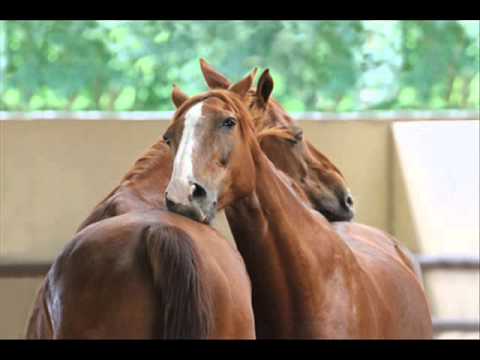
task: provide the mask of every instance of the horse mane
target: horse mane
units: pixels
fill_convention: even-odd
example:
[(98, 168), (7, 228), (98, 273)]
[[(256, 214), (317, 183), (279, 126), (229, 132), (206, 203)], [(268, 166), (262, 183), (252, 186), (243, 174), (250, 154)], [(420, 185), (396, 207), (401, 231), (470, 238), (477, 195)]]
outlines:
[(164, 159), (164, 156), (168, 155), (169, 151), (168, 146), (162, 138), (161, 138), (151, 146), (136, 160), (131, 168), (127, 172), (123, 177), (120, 182), (121, 183), (134, 180), (139, 177), (144, 175), (150, 170), (160, 165)]
[(147, 177), (149, 175), (150, 171), (162, 165), (163, 162), (166, 161), (165, 156), (169, 156), (169, 148), (161, 138), (146, 150), (140, 158), (138, 158), (116, 186), (98, 203), (90, 214), (80, 225), (77, 229), (77, 232), (91, 224), (99, 221), (119, 214), (115, 205), (115, 201), (111, 201), (116, 193), (124, 187), (130, 185), (136, 180)]
[[(271, 136), (291, 141), (296, 141), (294, 134), (285, 127), (276, 127), (274, 128), (267, 128), (260, 130), (257, 136), (257, 141), (261, 144), (263, 139)], [(298, 196), (300, 196), (303, 201), (311, 205), (310, 200), (300, 185), (287, 174), (280, 169), (278, 169), (274, 164), (274, 167), (278, 174), (281, 179), (293, 189)]]
[(333, 170), (343, 178), (344, 178), (343, 174), (342, 173), (326, 156), (321, 153), (314, 147), (311, 144), (307, 143), (307, 148), (309, 152), (313, 153), (313, 159), (318, 162), (324, 167), (322, 169), (319, 164), (312, 161), (312, 162), (311, 166), (321, 171), (324, 171), (324, 168), (328, 168)]
[(257, 135), (257, 138), (260, 144), (264, 138), (271, 136), (274, 136), (283, 139), (287, 140), (294, 141), (295, 139), (294, 135), (286, 128), (276, 127), (272, 128), (266, 128), (259, 131)]

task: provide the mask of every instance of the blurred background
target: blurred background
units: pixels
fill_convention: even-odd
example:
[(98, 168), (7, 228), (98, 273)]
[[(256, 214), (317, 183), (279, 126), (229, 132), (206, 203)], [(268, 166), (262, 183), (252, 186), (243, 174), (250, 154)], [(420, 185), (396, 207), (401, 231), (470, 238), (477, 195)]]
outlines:
[(181, 84), (184, 90), (192, 94), (204, 90), (203, 80), (198, 75), (198, 58), (203, 56), (232, 78), (238, 79), (254, 66), (271, 68), (275, 83), (275, 95), (289, 112), (315, 111), (360, 111), (370, 109), (479, 109), (479, 21), (195, 21), (3, 21), (0, 26), (0, 74), (2, 81), (0, 109), (14, 111), (51, 110), (101, 110), (114, 111), (137, 110), (172, 110), (170, 91), (172, 82)]
[[(0, 21), (0, 338), (21, 338), (35, 294), (49, 266), (93, 207), (115, 186), (137, 157), (163, 133), (174, 109), (170, 97), (173, 82), (191, 95), (207, 90), (198, 65), (201, 56), (232, 80), (239, 80), (254, 67), (270, 69), (275, 83), (274, 96), (304, 129), (306, 136), (342, 170), (356, 199), (357, 213), (356, 221), (377, 227), (393, 235), (416, 253), (423, 267), (425, 284), (433, 314), (437, 338), (479, 338), (479, 175), (480, 21)], [(220, 216), (216, 225), (227, 237), (232, 238), (224, 218)]]

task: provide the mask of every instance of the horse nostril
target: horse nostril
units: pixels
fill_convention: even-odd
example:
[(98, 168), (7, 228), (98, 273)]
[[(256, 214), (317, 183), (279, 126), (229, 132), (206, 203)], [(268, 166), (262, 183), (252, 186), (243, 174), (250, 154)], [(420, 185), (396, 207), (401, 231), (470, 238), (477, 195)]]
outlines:
[(192, 188), (193, 188), (192, 195), (194, 199), (206, 198), (207, 194), (204, 188), (200, 185), (196, 183), (193, 183)]
[(351, 195), (349, 193), (345, 198), (345, 203), (349, 208), (353, 207), (353, 199)]

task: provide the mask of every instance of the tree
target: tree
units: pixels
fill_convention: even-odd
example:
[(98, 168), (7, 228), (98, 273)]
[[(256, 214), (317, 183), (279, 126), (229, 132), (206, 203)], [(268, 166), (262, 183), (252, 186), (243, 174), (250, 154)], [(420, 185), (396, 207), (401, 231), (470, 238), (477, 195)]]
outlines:
[(275, 81), (274, 95), (290, 111), (355, 111), (369, 109), (443, 109), (448, 108), (479, 109), (479, 21), (206, 21), (2, 21), (0, 27), (0, 110), (174, 110), (170, 100), (171, 84), (176, 83), (190, 95), (206, 90), (199, 69), (199, 58), (203, 57), (232, 79), (239, 79), (254, 67), (270, 68)]

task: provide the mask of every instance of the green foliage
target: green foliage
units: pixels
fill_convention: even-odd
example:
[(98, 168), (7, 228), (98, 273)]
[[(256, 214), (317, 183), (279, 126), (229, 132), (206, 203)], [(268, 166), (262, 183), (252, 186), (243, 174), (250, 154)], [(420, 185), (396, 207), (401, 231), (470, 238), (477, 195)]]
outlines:
[(275, 81), (274, 96), (290, 111), (355, 111), (369, 109), (479, 109), (479, 21), (2, 21), (0, 25), (0, 110), (173, 110), (170, 97), (172, 83), (177, 83), (186, 93), (193, 94), (206, 90), (199, 67), (199, 58), (203, 57), (232, 80), (238, 80), (255, 66), (261, 70), (269, 66)]

